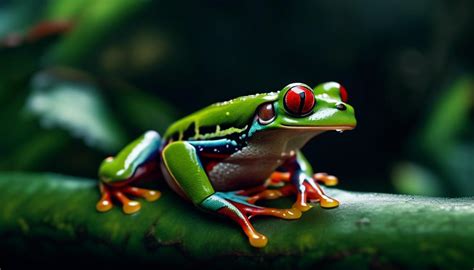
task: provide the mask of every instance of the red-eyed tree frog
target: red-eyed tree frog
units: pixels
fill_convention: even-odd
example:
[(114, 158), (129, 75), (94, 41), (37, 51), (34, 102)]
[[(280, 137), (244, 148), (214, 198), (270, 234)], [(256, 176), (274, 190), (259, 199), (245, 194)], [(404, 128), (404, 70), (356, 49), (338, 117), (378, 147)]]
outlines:
[[(255, 247), (264, 247), (268, 241), (266, 237), (254, 229), (249, 218), (260, 215), (267, 215), (285, 219), (298, 219), (303, 212), (311, 208), (310, 201), (316, 201), (324, 208), (331, 208), (339, 206), (339, 201), (326, 195), (318, 184), (335, 185), (339, 179), (325, 173), (314, 173), (311, 166), (301, 152), (301, 148), (313, 137), (323, 132), (333, 130), (340, 131), (353, 129), (356, 125), (354, 110), (347, 102), (348, 95), (344, 87), (335, 82), (328, 82), (312, 88), (302, 83), (293, 83), (286, 86), (281, 91), (246, 96), (208, 106), (172, 124), (162, 138), (156, 131), (148, 131), (128, 145), (115, 156), (106, 158), (101, 165), (99, 171), (101, 198), (96, 206), (98, 211), (103, 212), (110, 210), (115, 202), (120, 202), (124, 213), (131, 214), (140, 210), (140, 202), (128, 198), (128, 195), (142, 197), (149, 201), (158, 200), (161, 192), (133, 186), (139, 180), (156, 173), (161, 174), (172, 190), (201, 209), (228, 217), (239, 224), (248, 238), (251, 245)], [(272, 199), (296, 194), (295, 202), (290, 209), (278, 209), (259, 206), (256, 202), (263, 199)]]

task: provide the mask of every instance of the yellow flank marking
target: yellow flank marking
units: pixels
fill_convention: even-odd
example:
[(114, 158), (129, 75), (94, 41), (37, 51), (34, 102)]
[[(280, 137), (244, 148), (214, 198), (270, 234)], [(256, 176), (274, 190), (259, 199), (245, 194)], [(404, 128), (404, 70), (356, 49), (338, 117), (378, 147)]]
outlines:
[(199, 127), (199, 125), (196, 121), (195, 123), (194, 127), (195, 126), (194, 130), (195, 132), (195, 136), (199, 136), (200, 132)]
[(239, 128), (231, 127), (227, 129), (221, 130), (220, 126), (218, 124), (216, 127), (216, 131), (212, 133), (203, 134), (199, 134), (199, 132), (196, 133), (195, 136), (194, 136), (189, 139), (208, 139), (218, 137), (220, 137), (235, 133), (240, 133), (244, 131), (248, 128), (248, 125), (240, 129)]

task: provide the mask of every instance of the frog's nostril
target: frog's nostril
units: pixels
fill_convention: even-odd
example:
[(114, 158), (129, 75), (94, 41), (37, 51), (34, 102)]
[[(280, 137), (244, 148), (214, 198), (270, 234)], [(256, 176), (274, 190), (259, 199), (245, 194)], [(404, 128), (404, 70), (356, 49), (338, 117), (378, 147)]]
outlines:
[(338, 103), (336, 106), (337, 109), (343, 111), (347, 109), (346, 105), (342, 103)]

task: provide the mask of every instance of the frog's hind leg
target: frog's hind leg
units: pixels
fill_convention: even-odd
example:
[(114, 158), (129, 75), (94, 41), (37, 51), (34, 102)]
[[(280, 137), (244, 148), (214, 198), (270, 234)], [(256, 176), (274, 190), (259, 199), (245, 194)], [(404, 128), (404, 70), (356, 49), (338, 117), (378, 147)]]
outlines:
[(170, 180), (175, 182), (184, 195), (194, 203), (198, 207), (204, 210), (220, 214), (228, 217), (236, 222), (240, 225), (247, 236), (251, 245), (255, 247), (264, 247), (267, 243), (267, 238), (256, 231), (249, 220), (251, 217), (259, 215), (268, 215), (286, 219), (293, 219), (301, 217), (301, 212), (296, 209), (278, 209), (262, 207), (248, 203), (246, 200), (249, 197), (239, 195), (234, 192), (215, 192), (207, 175), (201, 163), (195, 146), (188, 142), (178, 141), (169, 144), (163, 150), (162, 154), (163, 164), (168, 173)]
[(284, 219), (297, 219), (301, 217), (301, 213), (298, 209), (294, 208), (288, 209), (281, 209), (265, 207), (259, 206), (248, 202), (249, 197), (240, 195), (238, 192), (217, 192), (216, 194), (221, 197), (229, 201), (239, 209), (247, 214), (249, 218), (256, 216), (263, 215), (272, 216)]
[(159, 149), (161, 145), (161, 140), (159, 134), (153, 131), (149, 131), (128, 145), (115, 157), (110, 157), (104, 160), (99, 170), (101, 198), (96, 205), (96, 209), (100, 212), (105, 212), (110, 210), (113, 206), (114, 199), (122, 204), (123, 213), (131, 214), (140, 210), (141, 206), (139, 202), (134, 200), (130, 200), (127, 195), (144, 198), (148, 201), (156, 201), (160, 196), (160, 192), (131, 186), (131, 184), (149, 174), (153, 171), (157, 170), (159, 154)]
[(215, 211), (230, 218), (239, 224), (248, 238), (251, 245), (255, 247), (262, 247), (266, 246), (268, 240), (264, 235), (257, 232), (250, 222), (251, 217), (262, 215), (272, 216), (284, 219), (297, 219), (301, 217), (301, 211), (295, 208), (291, 209), (279, 209), (263, 207), (251, 204), (246, 201), (247, 197), (237, 195), (236, 192), (216, 192), (204, 200), (201, 204), (202, 207), (206, 209)]

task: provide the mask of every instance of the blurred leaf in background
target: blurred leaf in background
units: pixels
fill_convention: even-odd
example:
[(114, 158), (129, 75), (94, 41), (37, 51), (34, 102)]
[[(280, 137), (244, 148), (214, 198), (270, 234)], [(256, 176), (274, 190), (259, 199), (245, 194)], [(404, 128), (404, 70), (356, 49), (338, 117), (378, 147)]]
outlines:
[(80, 63), (84, 63), (84, 57), (92, 57), (91, 52), (95, 52), (100, 44), (116, 33), (125, 22), (141, 8), (145, 6), (148, 1), (141, 0), (133, 1), (115, 1), (111, 3), (108, 1), (102, 1), (87, 0), (83, 1), (50, 1), (48, 6), (45, 9), (43, 19), (56, 21), (59, 20), (72, 20), (76, 25), (74, 31), (64, 38), (61, 43), (56, 45), (52, 50), (48, 56), (48, 61), (63, 64), (76, 65)]
[(474, 101), (474, 76), (462, 76), (449, 84), (433, 101), (426, 111), (426, 119), (414, 139), (409, 145), (412, 158), (417, 161), (419, 165), (399, 164), (394, 170), (393, 181), (399, 192), (412, 194), (437, 195), (446, 195), (469, 196), (474, 194), (474, 182), (471, 178), (474, 174), (474, 126), (472, 116)]
[(26, 102), (26, 110), (36, 116), (37, 116), (41, 127), (45, 129), (58, 128), (67, 130), (72, 136), (84, 140), (87, 146), (97, 148), (105, 152), (117, 151), (120, 147), (126, 143), (124, 130), (119, 127), (118, 120), (107, 107), (107, 103), (99, 92), (97, 86), (82, 74), (69, 70), (48, 70), (36, 73), (32, 79), (31, 86), (32, 90)]
[(104, 1), (49, 1), (46, 5), (24, 4), (13, 2), (0, 12), (2, 14), (14, 14), (1, 19), (8, 21), (1, 30), (3, 38), (0, 43), (0, 102), (2, 109), (0, 120), (11, 124), (1, 126), (2, 139), (0, 143), (0, 170), (40, 170), (60, 172), (94, 177), (101, 159), (116, 152), (131, 139), (147, 129), (155, 129), (162, 132), (176, 118), (177, 114), (173, 107), (166, 102), (123, 81), (119, 78), (113, 78), (103, 75), (97, 76), (77, 69), (88, 64), (87, 57), (97, 58), (99, 44), (107, 41), (114, 28), (116, 28), (143, 6), (146, 1), (119, 1), (112, 4)]

